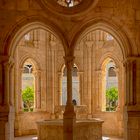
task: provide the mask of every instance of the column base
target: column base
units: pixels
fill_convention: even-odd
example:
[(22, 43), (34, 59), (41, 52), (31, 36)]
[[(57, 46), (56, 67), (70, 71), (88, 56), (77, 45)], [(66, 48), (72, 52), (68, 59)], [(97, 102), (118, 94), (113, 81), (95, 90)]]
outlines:
[(0, 139), (3, 140), (8, 140), (9, 134), (9, 132), (7, 128), (8, 123), (9, 111), (9, 107), (7, 106), (0, 106)]

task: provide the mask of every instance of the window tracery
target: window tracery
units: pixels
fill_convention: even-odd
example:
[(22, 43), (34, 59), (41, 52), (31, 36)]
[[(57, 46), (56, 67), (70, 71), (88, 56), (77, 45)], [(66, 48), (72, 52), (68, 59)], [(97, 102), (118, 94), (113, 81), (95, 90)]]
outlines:
[(81, 0), (56, 0), (58, 4), (62, 5), (60, 6), (68, 7), (72, 7), (77, 5), (83, 1)]

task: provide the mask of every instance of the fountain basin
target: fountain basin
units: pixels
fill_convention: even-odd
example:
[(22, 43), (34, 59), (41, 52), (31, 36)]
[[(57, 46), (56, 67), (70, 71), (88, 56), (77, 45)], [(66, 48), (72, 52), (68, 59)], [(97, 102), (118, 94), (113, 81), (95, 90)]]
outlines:
[[(92, 118), (93, 119), (88, 119), (76, 120), (76, 122), (74, 134), (74, 139), (77, 140), (102, 140), (102, 126), (103, 120)], [(37, 122), (38, 130), (38, 140), (63, 140), (63, 122), (62, 118), (61, 120), (54, 119), (56, 120), (47, 120), (39, 121)]]

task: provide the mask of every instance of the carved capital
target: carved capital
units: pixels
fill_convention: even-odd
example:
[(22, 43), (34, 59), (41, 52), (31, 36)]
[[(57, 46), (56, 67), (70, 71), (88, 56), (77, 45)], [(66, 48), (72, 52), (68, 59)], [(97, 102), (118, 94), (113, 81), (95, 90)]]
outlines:
[(50, 50), (55, 50), (56, 48), (56, 43), (57, 45), (56, 41), (52, 40), (49, 42), (50, 46)]
[(63, 75), (63, 74), (60, 70), (58, 73), (59, 78), (60, 77), (64, 76)]
[(1, 60), (0, 58), (0, 64), (1, 62), (5, 69), (6, 69), (14, 66), (14, 62), (15, 63), (13, 58), (12, 57), (4, 56), (3, 56)]
[(87, 46), (88, 47), (92, 47), (92, 46), (94, 43), (94, 41), (85, 41), (85, 43)]
[(86, 41), (85, 43), (86, 45), (88, 50), (90, 51), (92, 47), (94, 42), (92, 41)]
[(74, 63), (74, 58), (76, 57), (72, 56), (65, 56), (64, 58), (66, 67), (68, 68), (72, 68)]

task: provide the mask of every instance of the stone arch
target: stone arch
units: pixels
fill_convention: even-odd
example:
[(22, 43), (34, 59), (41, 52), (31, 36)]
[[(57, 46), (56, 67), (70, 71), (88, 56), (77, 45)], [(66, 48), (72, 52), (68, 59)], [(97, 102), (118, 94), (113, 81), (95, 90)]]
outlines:
[(95, 19), (81, 26), (81, 28), (76, 33), (73, 37), (73, 39), (71, 43), (72, 49), (73, 49), (73, 53), (74, 53), (74, 49), (76, 46), (78, 42), (80, 42), (85, 35), (92, 31), (99, 30), (105, 31), (106, 32), (112, 35), (118, 43), (121, 49), (123, 56), (124, 59), (129, 55), (132, 53), (132, 49), (131, 44), (132, 44), (128, 38), (128, 37), (125, 32), (121, 29), (120, 28), (120, 27), (110, 22), (105, 19)]
[(19, 68), (23, 68), (22, 67), (26, 60), (31, 59), (31, 60), (35, 66), (36, 70), (41, 70), (41, 67), (39, 63), (33, 56), (29, 55), (26, 55), (22, 57), (20, 61)]
[[(35, 57), (28, 55), (26, 55), (22, 57), (19, 64), (19, 71), (18, 69), (20, 80), (21, 84), (19, 84), (19, 88), (21, 92), (22, 86), (22, 84), (23, 80), (22, 82), (23, 67), (25, 63), (25, 62), (29, 61), (33, 66), (33, 72), (32, 72), (34, 79), (34, 90), (35, 92), (34, 97), (35, 95), (34, 99), (35, 97), (34, 102), (34, 108), (35, 110), (40, 109), (41, 109), (41, 69), (40, 65), (36, 59), (37, 58), (33, 58)], [(16, 111), (21, 111), (22, 108), (21, 103), (22, 101), (20, 93), (18, 96), (20, 96), (16, 99), (16, 103), (17, 101), (19, 106), (17, 108), (19, 109)]]
[[(106, 65), (109, 61), (109, 60), (113, 60), (114, 64), (115, 62), (116, 68), (116, 73), (118, 80), (118, 106), (116, 111), (119, 111), (123, 109), (122, 106), (123, 108), (124, 102), (124, 94), (123, 90), (124, 92), (124, 87), (122, 87), (122, 83), (124, 83), (124, 78), (123, 80), (124, 72), (123, 65), (123, 61), (118, 58), (112, 54), (110, 53), (108, 53), (103, 56), (102, 57), (99, 62), (97, 68), (98, 71), (100, 71), (100, 78), (101, 76), (100, 80), (104, 80), (103, 79), (104, 76), (102, 76), (106, 73), (104, 73)], [(100, 95), (102, 95), (103, 90), (103, 86), (101, 89), (101, 91)], [(102, 87), (103, 85), (103, 81), (99, 83), (102, 83)], [(101, 102), (104, 103), (104, 101)]]
[[(119, 63), (117, 61), (117, 64), (115, 60), (117, 60), (112, 57), (108, 56), (109, 57), (104, 57), (104, 59), (100, 62), (102, 62), (100, 66), (102, 66), (100, 68), (101, 74), (100, 72), (101, 76), (101, 80), (100, 78), (101, 82), (101, 91), (100, 95), (102, 99), (102, 111), (107, 111), (106, 108), (106, 92), (107, 86), (106, 88), (107, 81), (106, 76), (107, 78), (108, 69), (106, 69), (107, 64), (111, 61), (109, 60), (113, 60), (113, 61), (115, 65), (117, 70), (120, 69), (118, 67), (120, 66), (116, 65)], [(117, 77), (120, 75), (116, 74), (117, 76), (116, 75), (117, 79), (119, 78)], [(120, 88), (118, 87), (117, 87), (118, 89)], [(120, 80), (116, 80), (118, 81)], [(115, 110), (116, 112), (116, 109)]]
[[(105, 63), (105, 60), (107, 60), (107, 59), (112, 59), (118, 67), (118, 68), (120, 68), (120, 62), (122, 62), (123, 60), (119, 60), (119, 58), (116, 57), (116, 56), (112, 55), (112, 53), (107, 53), (101, 57), (100, 61), (99, 62), (97, 67), (97, 70), (101, 70), (101, 69), (104, 63)], [(119, 61), (121, 61), (119, 62)]]
[(51, 33), (55, 36), (61, 41), (62, 41), (63, 46), (64, 50), (65, 53), (67, 49), (67, 43), (66, 39), (61, 30), (61, 29), (58, 28), (56, 24), (52, 23), (49, 21), (46, 22), (46, 19), (41, 19), (37, 17), (29, 17), (29, 19), (25, 19), (19, 22), (15, 25), (13, 27), (7, 34), (5, 38), (4, 37), (3, 50), (5, 55), (8, 55), (13, 57), (15, 49), (16, 49), (16, 46), (20, 40), (23, 36), (24, 35), (28, 32), (34, 29), (38, 29), (39, 28), (47, 31)]

